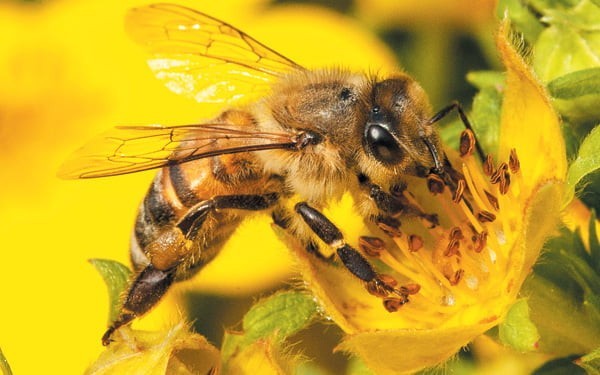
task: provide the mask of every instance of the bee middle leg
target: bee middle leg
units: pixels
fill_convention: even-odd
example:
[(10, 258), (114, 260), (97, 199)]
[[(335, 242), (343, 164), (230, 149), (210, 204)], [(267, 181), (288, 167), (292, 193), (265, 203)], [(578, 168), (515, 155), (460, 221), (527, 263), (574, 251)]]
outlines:
[[(366, 258), (361, 255), (357, 250), (345, 243), (342, 233), (329, 219), (316, 209), (303, 202), (299, 202), (295, 207), (296, 212), (301, 216), (304, 221), (319, 238), (328, 245), (334, 248), (339, 258), (343, 264), (352, 274), (365, 283), (365, 287), (370, 293), (382, 298), (384, 298), (384, 304), (391, 300), (395, 304), (403, 304), (408, 302), (408, 293), (395, 287), (378, 275)], [(397, 297), (390, 298), (393, 294)]]
[[(255, 211), (267, 209), (278, 201), (279, 195), (275, 193), (260, 195), (230, 195), (218, 196), (199, 203), (195, 206), (173, 226), (165, 230), (146, 248), (145, 252), (149, 254), (151, 262), (136, 276), (126, 293), (125, 298), (118, 317), (110, 326), (102, 337), (102, 343), (106, 346), (112, 341), (111, 336), (117, 329), (149, 311), (164, 295), (176, 279), (178, 269), (182, 266), (182, 258), (191, 253), (191, 248), (204, 223), (211, 212), (234, 209)], [(198, 269), (213, 258), (209, 256), (201, 260), (201, 264), (193, 264), (193, 267)], [(210, 252), (209, 249), (202, 249), (203, 252)]]

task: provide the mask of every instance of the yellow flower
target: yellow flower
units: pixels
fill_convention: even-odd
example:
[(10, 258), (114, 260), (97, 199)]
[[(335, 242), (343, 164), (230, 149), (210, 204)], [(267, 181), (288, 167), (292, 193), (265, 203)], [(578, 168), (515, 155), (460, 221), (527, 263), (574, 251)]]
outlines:
[(307, 284), (321, 303), (325, 311), (347, 334), (337, 349), (356, 354), (376, 373), (387, 374), (417, 371), (443, 362), (475, 338), (500, 322), (516, 299), (522, 284), (538, 256), (544, 242), (556, 227), (563, 202), (563, 184), (567, 166), (564, 146), (557, 117), (544, 90), (507, 39), (508, 25), (503, 24), (496, 43), (506, 69), (506, 84), (503, 103), (499, 151), (495, 159), (481, 163), (472, 151), (461, 157), (449, 152), (451, 163), (464, 177), (464, 193), (460, 194), (446, 188), (443, 193), (432, 196), (423, 181), (408, 185), (411, 194), (405, 196), (421, 204), (425, 211), (438, 214), (440, 225), (434, 228), (418, 220), (403, 220), (400, 236), (393, 237), (395, 248), (382, 248), (379, 241), (362, 237), (358, 244), (366, 254), (370, 254), (379, 271), (405, 287), (410, 301), (404, 305), (400, 300), (386, 299), (383, 307), (381, 300), (372, 296), (345, 270), (314, 259), (301, 250), (297, 251)]
[(155, 375), (170, 374), (218, 374), (220, 367), (220, 353), (216, 348), (207, 342), (205, 338), (188, 330), (182, 322), (166, 330), (157, 332), (134, 331), (127, 328), (120, 331), (116, 340), (98, 359), (86, 372), (87, 375), (151, 374)]
[[(3, 310), (0, 318), (1, 348), (15, 373), (79, 373), (102, 349), (100, 338), (106, 327), (107, 298), (103, 282), (86, 260), (93, 258), (109, 258), (128, 263), (128, 244), (136, 211), (152, 177), (152, 172), (90, 181), (61, 181), (56, 178), (57, 169), (70, 153), (90, 138), (116, 125), (154, 123), (193, 123), (212, 116), (222, 108), (210, 108), (170, 93), (146, 68), (146, 54), (128, 38), (122, 27), (126, 9), (149, 2), (143, 0), (82, 2), (62, 0), (49, 2), (0, 3), (0, 20), (3, 36), (0, 46), (0, 137), (2, 173), (0, 188), (0, 224), (2, 236), (0, 287)], [(234, 0), (207, 2), (188, 0), (186, 4), (232, 23), (301, 63), (311, 65), (336, 63), (363, 69), (393, 66), (392, 54), (371, 34), (363, 32), (351, 20), (319, 8), (284, 6), (271, 10), (260, 8), (265, 0)], [(270, 232), (269, 219), (244, 224), (215, 261), (186, 286), (222, 294), (249, 294), (273, 285), (289, 274), (291, 260), (283, 245)], [(175, 302), (176, 290), (139, 324), (148, 330), (178, 320), (183, 304)], [(261, 243), (260, 252), (247, 251), (247, 243)], [(259, 264), (270, 272), (259, 272), (248, 264)], [(307, 25), (312, 25), (309, 35), (302, 35)]]

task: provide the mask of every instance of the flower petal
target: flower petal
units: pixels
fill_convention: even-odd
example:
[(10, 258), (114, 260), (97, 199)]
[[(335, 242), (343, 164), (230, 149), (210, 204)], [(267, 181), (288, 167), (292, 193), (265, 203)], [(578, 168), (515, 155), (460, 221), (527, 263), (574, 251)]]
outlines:
[(476, 336), (496, 325), (500, 320), (496, 317), (490, 317), (489, 321), (476, 324), (444, 329), (388, 331), (366, 332), (347, 336), (337, 349), (350, 352), (360, 357), (376, 374), (389, 374), (410, 373), (434, 366), (448, 359), (466, 345)]
[(506, 82), (507, 89), (504, 96), (501, 119), (501, 127), (499, 153), (499, 160), (507, 160), (511, 149), (515, 148), (520, 160), (524, 186), (523, 193), (527, 194), (543, 179), (564, 179), (567, 169), (566, 152), (560, 128), (559, 120), (549, 100), (548, 94), (521, 57), (509, 42), (509, 23), (505, 20), (497, 37), (497, 46), (507, 71)]
[(156, 375), (177, 373), (178, 374), (205, 374), (220, 370), (220, 357), (219, 352), (215, 347), (208, 343), (204, 337), (190, 332), (182, 322), (167, 330), (159, 332), (136, 331), (128, 329), (119, 331), (119, 336), (100, 356), (97, 361), (87, 369), (86, 374), (92, 375), (117, 374), (149, 374)]

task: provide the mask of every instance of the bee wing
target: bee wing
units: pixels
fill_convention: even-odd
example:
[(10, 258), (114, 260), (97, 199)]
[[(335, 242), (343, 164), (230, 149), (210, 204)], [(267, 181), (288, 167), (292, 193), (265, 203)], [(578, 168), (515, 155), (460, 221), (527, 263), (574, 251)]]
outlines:
[(273, 133), (250, 131), (245, 127), (229, 124), (203, 124), (201, 125), (169, 126), (123, 126), (114, 128), (76, 151), (60, 168), (57, 176), (67, 179), (78, 179), (111, 176), (147, 170), (223, 154), (273, 149), (294, 149), (297, 143), (296, 135), (288, 133)]
[(153, 4), (130, 10), (126, 19), (126, 28), (135, 41), (145, 46), (152, 55), (148, 62), (156, 77), (164, 82), (168, 88), (176, 93), (189, 96), (200, 102), (232, 103), (248, 95), (264, 95), (273, 79), (291, 70), (303, 68), (289, 59), (279, 54), (231, 25), (199, 12), (182, 6), (171, 4)]

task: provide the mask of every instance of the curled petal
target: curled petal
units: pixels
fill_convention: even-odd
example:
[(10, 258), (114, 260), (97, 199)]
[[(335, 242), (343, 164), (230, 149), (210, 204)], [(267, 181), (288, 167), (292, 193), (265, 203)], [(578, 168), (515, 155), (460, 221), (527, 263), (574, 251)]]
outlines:
[(511, 149), (516, 149), (520, 161), (522, 174), (527, 177), (524, 182), (525, 195), (542, 179), (557, 179), (564, 180), (567, 169), (566, 151), (558, 117), (551, 104), (547, 93), (530, 68), (509, 42), (508, 37), (509, 24), (506, 20), (502, 25), (497, 40), (497, 47), (507, 71), (506, 76), (506, 84), (507, 88), (503, 100), (499, 152), (499, 159), (508, 161)]

